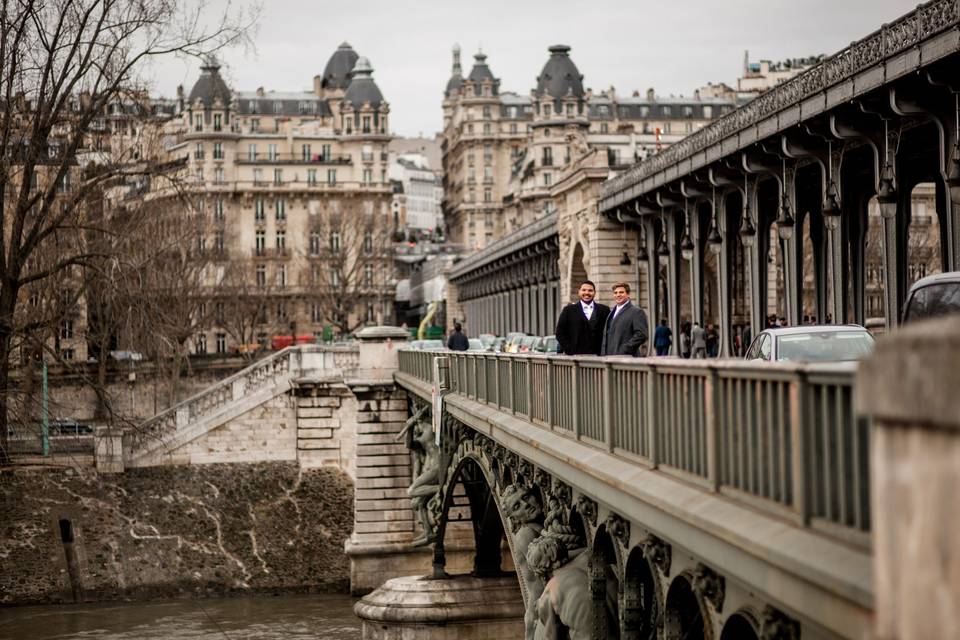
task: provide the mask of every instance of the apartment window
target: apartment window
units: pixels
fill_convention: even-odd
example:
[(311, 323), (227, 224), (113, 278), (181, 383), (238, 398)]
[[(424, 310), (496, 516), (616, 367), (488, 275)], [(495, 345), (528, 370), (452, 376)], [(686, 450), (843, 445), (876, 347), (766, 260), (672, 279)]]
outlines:
[(287, 320), (287, 310), (285, 302), (281, 301), (277, 303), (276, 312), (276, 316), (278, 320)]
[(216, 142), (218, 143), (214, 143), (213, 150), (213, 158), (217, 160), (222, 160), (224, 156), (222, 147), (222, 143)]
[(330, 234), (330, 247), (331, 251), (335, 253), (339, 253), (341, 246), (341, 236), (339, 232), (335, 231)]
[(216, 333), (216, 354), (226, 354), (226, 333)]
[(284, 288), (287, 284), (287, 264), (282, 264), (278, 266), (277, 277), (277, 284), (280, 288)]
[(712, 118), (712, 106), (708, 105), (704, 105), (702, 108), (703, 117), (706, 118)]
[(315, 256), (319, 255), (320, 249), (320, 234), (316, 231), (311, 231), (309, 235), (309, 252), (311, 256)]
[(543, 147), (542, 162), (543, 166), (553, 166), (552, 148), (550, 147)]
[(253, 176), (255, 185), (260, 185), (264, 184), (263, 174), (263, 170), (259, 168), (255, 168), (253, 174)]
[(484, 182), (492, 182), (493, 178), (493, 167), (487, 164), (484, 168)]
[(274, 169), (273, 177), (273, 181), (275, 185), (279, 185), (283, 183), (282, 173), (282, 169)]
[(661, 108), (661, 112), (662, 116), (667, 117), (671, 116), (672, 114), (672, 107), (668, 105), (663, 105)]
[(485, 123), (483, 127), (483, 131), (484, 135), (491, 135), (492, 133), (492, 125), (489, 123)]
[(365, 253), (369, 254), (373, 252), (373, 240), (371, 232), (367, 231), (364, 235), (363, 244), (363, 249)]
[(225, 304), (222, 302), (216, 302), (215, 307), (215, 320), (217, 323), (222, 325), (225, 321)]
[(202, 168), (197, 168), (195, 173), (196, 181), (199, 182), (203, 182), (204, 180), (204, 173)]
[(574, 115), (574, 111), (575, 105), (571, 103), (567, 103), (569, 104), (566, 104), (566, 115), (568, 116), (572, 116)]
[(275, 217), (277, 221), (286, 221), (285, 204), (285, 200), (281, 199), (277, 199), (275, 202)]
[(683, 109), (683, 113), (684, 117), (692, 117), (694, 112), (693, 107), (691, 106), (684, 106)]
[(206, 340), (206, 334), (197, 334), (195, 341), (195, 353), (202, 355), (207, 353)]
[(260, 118), (253, 118), (250, 122), (250, 126), (251, 132), (259, 132), (260, 128)]
[(607, 134), (609, 131), (609, 127), (607, 123), (601, 123), (600, 128), (600, 132), (603, 134)]
[(225, 249), (225, 240), (224, 233), (221, 229), (214, 232), (214, 243), (215, 251), (222, 253)]
[(467, 132), (468, 134), (472, 134), (474, 133), (474, 129), (473, 124), (468, 124), (467, 127)]
[(329, 169), (327, 172), (327, 183), (334, 186), (337, 182), (337, 171), (334, 169)]
[(277, 155), (277, 144), (268, 144), (268, 161), (276, 161), (278, 156)]
[(263, 199), (256, 199), (255, 202), (255, 222), (262, 223), (265, 219), (265, 208)]
[(224, 220), (224, 204), (222, 198), (216, 198), (214, 201), (214, 211), (213, 215), (215, 220), (220, 221)]
[(332, 156), (331, 149), (331, 144), (323, 144), (321, 147), (321, 160), (325, 162), (329, 162)]
[(332, 267), (330, 270), (330, 282), (332, 286), (336, 287), (340, 285), (340, 274), (337, 269)]
[(468, 170), (468, 181), (469, 183), (473, 183), (476, 181), (476, 177), (475, 170), (472, 166)]
[(468, 193), (467, 203), (472, 203), (476, 201), (476, 193), (474, 189), (470, 189)]
[(368, 185), (372, 183), (372, 170), (368, 169), (363, 169), (363, 183)]
[(213, 121), (214, 131), (219, 132), (222, 128), (222, 114), (214, 114)]
[(552, 177), (551, 173), (547, 172), (546, 171), (543, 175), (543, 182), (545, 186), (548, 186), (552, 184)]
[(483, 109), (483, 118), (488, 120), (492, 117), (491, 108), (490, 106), (484, 106)]
[(547, 117), (548, 116), (552, 115), (552, 106), (550, 103), (546, 103), (545, 105), (544, 103), (544, 113)]
[(307, 169), (307, 181), (308, 185), (313, 186), (317, 184), (317, 169)]
[(374, 322), (375, 318), (374, 308), (372, 304), (367, 303), (365, 309), (365, 322), (370, 323)]
[(317, 303), (313, 302), (315, 303), (311, 303), (311, 319), (312, 323), (317, 324), (322, 323), (322, 313), (321, 306)]
[(199, 160), (204, 158), (204, 145), (201, 143), (197, 143), (195, 149), (194, 158)]
[(368, 264), (364, 266), (364, 285), (370, 288), (373, 284), (373, 275), (374, 271), (373, 266)]
[(484, 189), (484, 202), (487, 203), (491, 203), (492, 201), (492, 190), (488, 188)]
[(371, 122), (371, 116), (363, 116), (362, 121), (362, 133), (370, 133), (371, 129), (370, 130)]
[(517, 134), (518, 132), (518, 127), (516, 123), (510, 123), (509, 128), (509, 132), (512, 134)]
[(493, 149), (491, 144), (485, 144), (484, 147), (484, 160), (488, 162), (492, 160), (493, 156)]
[(266, 286), (266, 266), (263, 264), (258, 264), (256, 267), (256, 283), (258, 287), (263, 288)]
[(257, 230), (255, 233), (255, 251), (256, 255), (261, 256), (265, 254), (265, 232), (262, 230)]
[(69, 319), (65, 319), (61, 324), (60, 333), (60, 339), (72, 339), (74, 336), (74, 327), (73, 320)]
[(215, 169), (214, 182), (218, 184), (223, 184), (225, 181), (225, 175), (223, 167), (218, 167)]
[(277, 230), (275, 239), (277, 252), (278, 254), (283, 255), (285, 252), (285, 230)]
[[(203, 120), (202, 115), (198, 114), (198, 115), (194, 122), (194, 129), (196, 132), (200, 132), (203, 130), (202, 121)], [(192, 114), (191, 117), (192, 119)]]
[(248, 151), (247, 155), (248, 157), (248, 161), (256, 161), (258, 155), (257, 144), (248, 144)]

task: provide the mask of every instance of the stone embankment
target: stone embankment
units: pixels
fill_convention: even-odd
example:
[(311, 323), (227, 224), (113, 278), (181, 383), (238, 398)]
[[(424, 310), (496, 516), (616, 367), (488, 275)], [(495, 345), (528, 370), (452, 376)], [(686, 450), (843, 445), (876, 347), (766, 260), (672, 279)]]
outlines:
[(353, 528), (353, 486), (348, 475), (336, 468), (304, 469), (292, 461), (248, 464), (176, 466), (131, 469), (116, 475), (98, 475), (89, 469), (35, 470), (16, 468), (2, 472), (0, 484), (0, 604), (15, 604), (205, 596), (255, 592), (347, 591), (349, 580), (349, 562), (344, 553), (344, 543)]

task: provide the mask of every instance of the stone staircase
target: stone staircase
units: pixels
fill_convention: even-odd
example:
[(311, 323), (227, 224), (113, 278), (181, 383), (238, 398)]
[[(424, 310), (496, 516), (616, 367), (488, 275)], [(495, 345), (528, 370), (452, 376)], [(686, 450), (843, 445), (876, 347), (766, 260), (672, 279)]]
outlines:
[(286, 348), (258, 361), (203, 391), (171, 407), (123, 434), (123, 457), (125, 466), (134, 467), (160, 465), (167, 453), (199, 438), (229, 421), (242, 415), (282, 394), (288, 393), (298, 379), (341, 381), (357, 369), (359, 361), (358, 349), (355, 345), (343, 346), (302, 345)]

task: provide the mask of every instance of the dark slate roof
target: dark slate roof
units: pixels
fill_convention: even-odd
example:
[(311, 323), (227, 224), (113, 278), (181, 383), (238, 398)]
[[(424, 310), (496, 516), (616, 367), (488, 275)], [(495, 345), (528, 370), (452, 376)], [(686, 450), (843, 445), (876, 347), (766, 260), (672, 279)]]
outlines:
[(582, 98), (585, 94), (582, 82), (583, 77), (569, 56), (570, 47), (565, 45), (555, 45), (548, 48), (551, 55), (537, 79), (536, 95), (548, 95), (557, 99), (564, 97), (571, 93), (578, 98)]
[(189, 104), (191, 105), (200, 98), (205, 107), (211, 107), (216, 99), (220, 99), (225, 107), (231, 101), (231, 91), (219, 73), (220, 66), (215, 58), (211, 56), (201, 68), (201, 74), (191, 90), (189, 97)]
[(372, 108), (377, 109), (384, 101), (382, 94), (372, 78), (372, 68), (369, 62), (365, 57), (360, 57), (353, 69), (352, 79), (343, 97), (344, 103), (349, 103), (358, 109), (365, 103), (369, 103)]
[(237, 114), (246, 115), (255, 115), (259, 114), (289, 116), (331, 116), (332, 113), (328, 103), (312, 92), (268, 92), (260, 96), (257, 92), (245, 91), (235, 93), (235, 106)]
[(478, 52), (474, 57), (475, 62), (468, 79), (478, 84), (485, 80), (489, 80), (495, 83), (496, 81), (492, 72), (486, 62), (486, 55), (482, 53)]
[(350, 74), (354, 67), (357, 61), (359, 56), (348, 43), (344, 42), (338, 48), (330, 58), (324, 70), (321, 82), (321, 87), (325, 89), (346, 89), (350, 83)]
[(459, 73), (454, 73), (450, 78), (447, 84), (445, 92), (448, 97), (451, 93), (461, 88), (463, 84), (463, 76)]

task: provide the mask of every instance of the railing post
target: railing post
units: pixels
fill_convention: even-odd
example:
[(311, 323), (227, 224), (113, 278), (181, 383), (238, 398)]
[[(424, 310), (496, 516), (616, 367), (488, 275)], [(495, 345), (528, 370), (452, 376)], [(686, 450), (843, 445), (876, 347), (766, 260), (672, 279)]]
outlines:
[(555, 394), (553, 392), (554, 384), (553, 367), (552, 358), (547, 357), (546, 389), (546, 409), (547, 425), (552, 431), (554, 428), (554, 398)]
[(533, 361), (529, 358), (525, 360), (526, 374), (526, 383), (525, 387), (526, 393), (526, 416), (532, 423), (533, 419), (533, 411), (532, 404), (533, 394), (532, 390), (533, 384), (533, 372), (532, 367)]
[(720, 452), (719, 413), (720, 409), (719, 396), (719, 378), (714, 364), (708, 364), (708, 372), (705, 379), (704, 392), (706, 440), (706, 466), (707, 478), (713, 490), (718, 491), (720, 484)]
[(495, 406), (501, 408), (502, 406), (500, 400), (500, 368), (499, 364), (501, 356), (494, 356), (494, 384), (496, 395)]
[(648, 379), (646, 387), (646, 397), (647, 433), (649, 448), (648, 456), (652, 467), (657, 468), (659, 464), (659, 453), (658, 430), (657, 420), (660, 412), (657, 406), (657, 385), (659, 384), (657, 371), (655, 367), (651, 365), (649, 369)]
[(572, 375), (572, 383), (571, 387), (572, 391), (572, 409), (573, 413), (572, 420), (574, 439), (580, 440), (581, 431), (579, 405), (579, 395), (576, 391), (578, 376), (578, 363), (575, 359), (571, 369)]
[(789, 422), (791, 446), (791, 464), (792, 504), (800, 523), (805, 526), (809, 523), (810, 508), (808, 496), (808, 462), (806, 452), (806, 443), (807, 423), (811, 417), (807, 404), (808, 400), (808, 390), (805, 372), (797, 372), (790, 386), (790, 403)]
[(604, 363), (602, 378), (602, 396), (601, 400), (603, 403), (602, 409), (603, 431), (604, 442), (607, 447), (608, 452), (613, 452), (615, 443), (614, 442), (613, 424), (612, 424), (614, 396), (612, 382), (612, 368), (610, 363)]
[(515, 357), (513, 357), (508, 360), (509, 364), (508, 377), (508, 382), (510, 405), (510, 412), (515, 415), (517, 414), (516, 407), (517, 404), (516, 399), (517, 391), (514, 384), (516, 379), (514, 369), (514, 365)]

